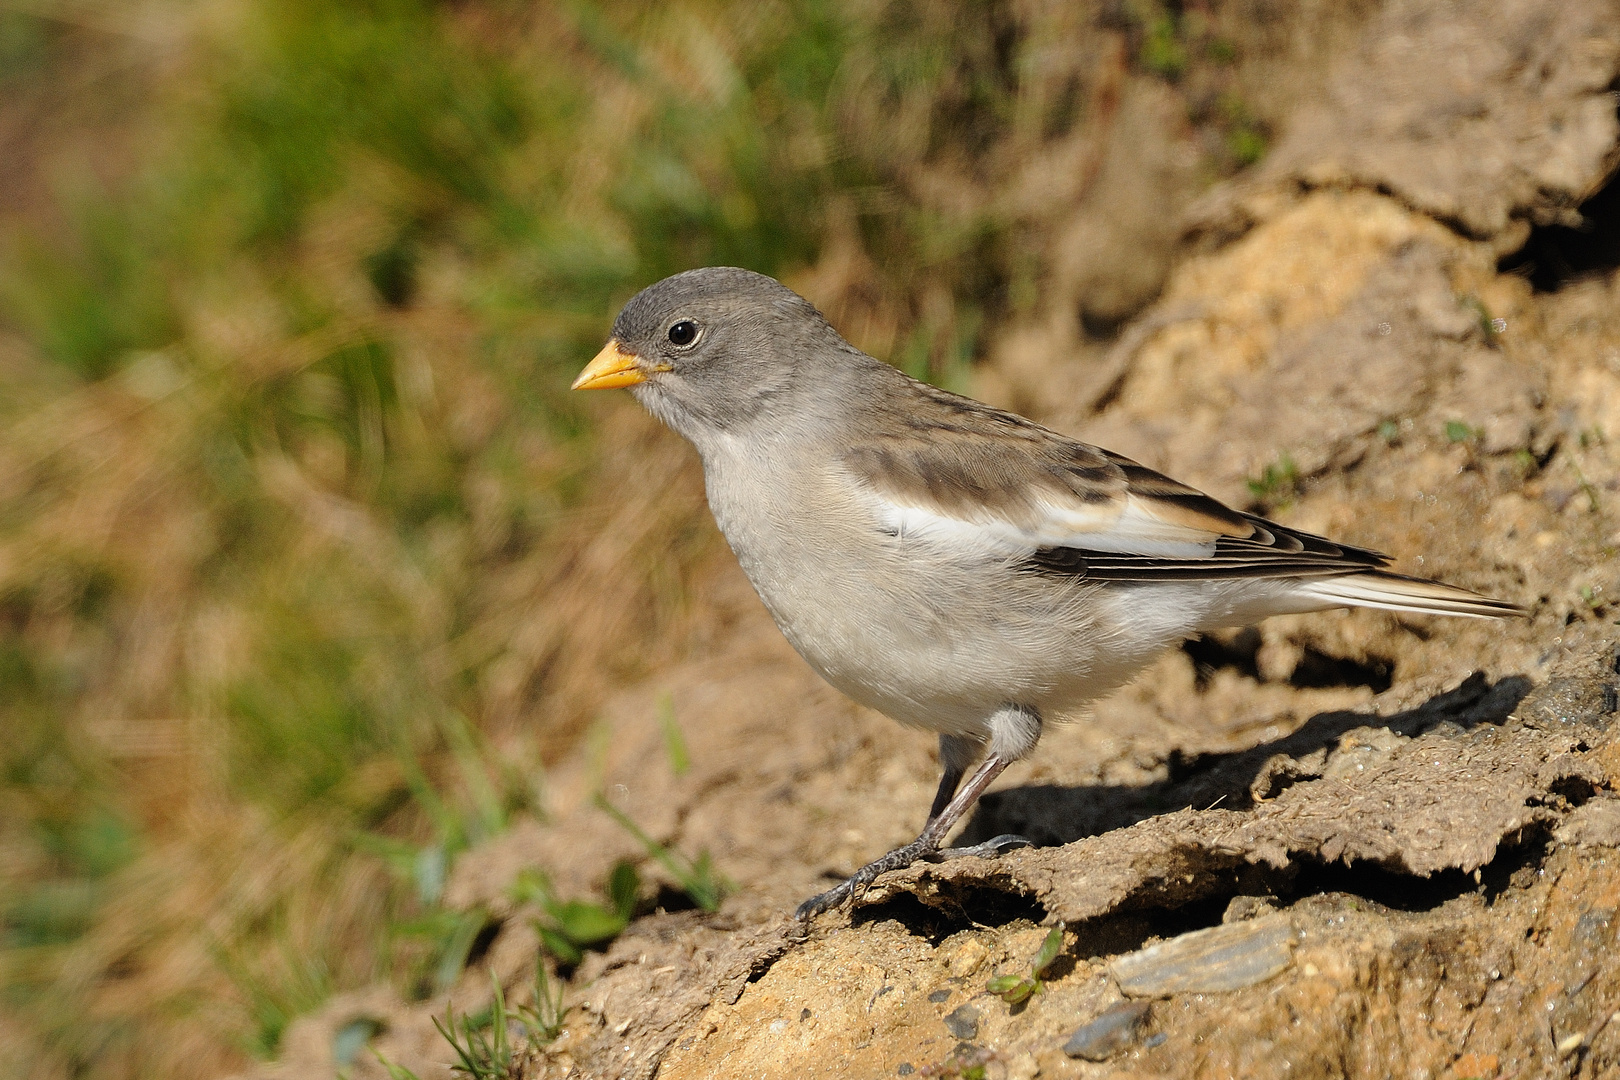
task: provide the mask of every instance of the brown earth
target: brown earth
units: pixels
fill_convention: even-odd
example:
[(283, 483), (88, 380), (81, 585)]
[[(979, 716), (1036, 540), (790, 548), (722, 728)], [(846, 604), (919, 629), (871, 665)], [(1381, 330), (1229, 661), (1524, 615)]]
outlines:
[[(1199, 197), (1120, 211), (1117, 231), (1185, 209), (1185, 230), (1166, 240), (1162, 289), (1106, 349), (1080, 342), (1088, 259), (1110, 208), (1075, 192), (1074, 271), (1029, 321), (1002, 331), (978, 392), (1296, 526), (1395, 553), (1402, 567), (1525, 604), (1531, 617), (1506, 624), (1349, 612), (1290, 617), (1190, 645), (1046, 740), (1034, 759), (1010, 770), (965, 829), (968, 839), (1016, 830), (1041, 846), (886, 875), (854, 908), (799, 926), (788, 915), (801, 897), (915, 834), (935, 780), (931, 740), (853, 705), (817, 680), (782, 640), (725, 551), (705, 571), (706, 607), (689, 656), (613, 696), (592, 736), (547, 776), (547, 820), (526, 822), (458, 864), (452, 903), (489, 909), (501, 928), (449, 1002), (469, 1011), (488, 1003), (487, 966), (523, 1000), (538, 939), (507, 891), (523, 867), (547, 867), (560, 896), (595, 894), (620, 857), (674, 886), (592, 799), (599, 790), (672, 849), (710, 852), (737, 888), (718, 913), (651, 912), (571, 975), (565, 1034), (524, 1059), (523, 1077), (1049, 1076), (1438, 1077), (1599, 1076), (1620, 1074), (1620, 726), (1615, 725), (1620, 516), (1620, 197), (1608, 183), (1620, 144), (1613, 90), (1620, 70), (1620, 6), (1604, 2), (1394, 3), (1339, 14), (1332, 63), (1298, 50), (1291, 97), (1273, 86), (1282, 134), (1265, 162)], [(332, 1076), (333, 1032), (359, 1016), (380, 1021), (379, 1051), (425, 1078), (448, 1075), (449, 1050), (429, 1023), (445, 1000), (407, 1006), (382, 989), (340, 997), (293, 1027), (269, 1076)], [(984, 991), (991, 975), (1025, 973), (1046, 927), (1061, 922), (1065, 948), (1038, 995), (1014, 1007)], [(674, 774), (660, 717), (667, 696), (690, 751), (691, 770)], [(687, 452), (628, 414), (622, 427), (660, 457)], [(841, 274), (824, 265), (805, 288), (835, 311)], [(673, 497), (699, 498), (697, 466), (687, 453)], [(1118, 1030), (1070, 1047), (1066, 1039), (1105, 1014)], [(385, 1075), (365, 1058), (348, 1075)]]

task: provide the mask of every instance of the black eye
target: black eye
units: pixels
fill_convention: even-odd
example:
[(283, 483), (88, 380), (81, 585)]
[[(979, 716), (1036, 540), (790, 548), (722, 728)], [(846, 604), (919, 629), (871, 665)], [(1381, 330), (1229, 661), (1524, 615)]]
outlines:
[(675, 323), (669, 328), (667, 336), (669, 341), (678, 347), (684, 347), (693, 343), (698, 335), (698, 327), (696, 323), (690, 320), (682, 320)]

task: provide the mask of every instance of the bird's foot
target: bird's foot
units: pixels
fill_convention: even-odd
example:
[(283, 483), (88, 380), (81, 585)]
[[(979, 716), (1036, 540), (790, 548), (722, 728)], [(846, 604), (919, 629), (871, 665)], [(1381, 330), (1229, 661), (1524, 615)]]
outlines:
[(795, 912), (796, 919), (807, 920), (821, 913), (859, 898), (879, 876), (889, 871), (903, 869), (920, 860), (936, 861), (963, 856), (993, 857), (1004, 851), (1031, 845), (1030, 840), (1011, 834), (1003, 834), (983, 843), (965, 848), (938, 849), (935, 842), (922, 837), (889, 853), (859, 869), (849, 878), (833, 888), (804, 901)]
[(862, 867), (842, 883), (803, 902), (796, 910), (796, 918), (806, 920), (834, 907), (859, 897), (875, 879), (884, 873), (904, 868), (937, 850), (937, 842), (920, 836), (914, 841), (885, 855)]

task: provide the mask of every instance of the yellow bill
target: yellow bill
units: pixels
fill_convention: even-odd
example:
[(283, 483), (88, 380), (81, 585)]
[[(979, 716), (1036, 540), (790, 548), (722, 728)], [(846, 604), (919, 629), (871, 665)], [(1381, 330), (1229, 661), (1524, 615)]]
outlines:
[[(646, 380), (646, 367), (638, 355), (622, 350), (616, 339), (610, 339), (604, 347), (571, 384), (573, 390), (620, 388), (636, 385)], [(662, 370), (657, 366), (651, 370)]]

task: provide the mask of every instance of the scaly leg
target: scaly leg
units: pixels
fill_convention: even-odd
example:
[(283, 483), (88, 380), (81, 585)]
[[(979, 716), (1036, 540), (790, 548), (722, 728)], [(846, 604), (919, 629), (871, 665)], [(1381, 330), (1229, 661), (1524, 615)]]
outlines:
[(939, 756), (942, 767), (942, 776), (928, 816), (930, 822), (943, 812), (954, 796), (967, 770), (979, 756), (982, 750), (982, 743), (964, 736), (941, 734), (939, 738)]

